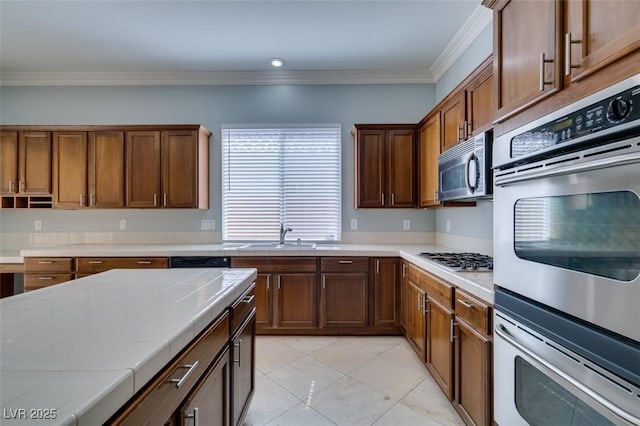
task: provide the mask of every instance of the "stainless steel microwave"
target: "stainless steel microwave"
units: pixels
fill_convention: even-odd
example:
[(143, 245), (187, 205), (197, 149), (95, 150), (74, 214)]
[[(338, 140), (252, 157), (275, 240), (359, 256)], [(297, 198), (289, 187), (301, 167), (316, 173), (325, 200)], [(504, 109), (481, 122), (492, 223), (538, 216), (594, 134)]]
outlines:
[(492, 143), (492, 131), (487, 131), (465, 141), (440, 154), (438, 164), (439, 190), (440, 201), (463, 200), (470, 200), (486, 198), (491, 198), (493, 191), (491, 164)]

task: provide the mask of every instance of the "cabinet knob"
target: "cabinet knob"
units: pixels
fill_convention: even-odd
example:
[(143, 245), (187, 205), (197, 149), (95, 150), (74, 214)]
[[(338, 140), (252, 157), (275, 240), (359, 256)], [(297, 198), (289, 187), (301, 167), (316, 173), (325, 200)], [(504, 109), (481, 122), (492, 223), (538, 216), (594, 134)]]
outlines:
[(187, 379), (199, 365), (199, 361), (196, 361), (192, 364), (187, 364), (177, 367), (178, 368), (183, 368), (187, 369), (187, 370), (183, 376), (179, 379), (172, 379), (167, 382), (170, 383), (175, 384), (175, 389), (180, 389), (183, 385)]
[(579, 68), (579, 65), (571, 65), (571, 46), (574, 44), (581, 44), (583, 40), (572, 40), (572, 35), (570, 31), (565, 34), (565, 75), (568, 76), (571, 74), (571, 70), (574, 69)]
[(232, 360), (233, 364), (237, 364), (238, 367), (241, 367), (241, 350), (242, 340), (240, 339), (239, 338), (238, 343), (234, 343), (232, 347), (237, 348), (238, 358), (237, 360), (235, 359)]
[(191, 414), (185, 414), (184, 417), (186, 419), (193, 419), (193, 424), (194, 426), (198, 426), (198, 411), (199, 411), (198, 407), (194, 407)]
[(546, 59), (544, 51), (540, 55), (539, 68), (540, 66), (539, 73), (539, 90), (540, 92), (544, 91), (545, 86), (549, 85), (553, 85), (554, 81), (545, 81), (545, 64), (555, 62), (551, 59)]

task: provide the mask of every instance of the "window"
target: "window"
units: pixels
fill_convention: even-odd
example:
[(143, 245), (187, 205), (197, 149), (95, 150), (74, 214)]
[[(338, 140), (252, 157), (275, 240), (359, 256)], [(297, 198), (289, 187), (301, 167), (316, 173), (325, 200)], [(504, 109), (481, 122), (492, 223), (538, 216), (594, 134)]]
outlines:
[(252, 128), (222, 126), (222, 159), (223, 241), (278, 241), (281, 222), (294, 230), (287, 234), (287, 239), (313, 241), (336, 241), (340, 239), (341, 223), (341, 125), (316, 125), (308, 127)]

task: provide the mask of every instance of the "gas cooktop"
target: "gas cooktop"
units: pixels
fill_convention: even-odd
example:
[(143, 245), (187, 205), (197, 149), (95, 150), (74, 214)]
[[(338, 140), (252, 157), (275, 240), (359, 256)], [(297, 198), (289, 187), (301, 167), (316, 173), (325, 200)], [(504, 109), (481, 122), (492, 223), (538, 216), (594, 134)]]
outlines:
[(493, 272), (493, 258), (489, 256), (476, 253), (451, 253), (447, 252), (433, 253), (420, 253), (421, 256), (426, 258), (450, 269), (455, 271), (466, 272)]

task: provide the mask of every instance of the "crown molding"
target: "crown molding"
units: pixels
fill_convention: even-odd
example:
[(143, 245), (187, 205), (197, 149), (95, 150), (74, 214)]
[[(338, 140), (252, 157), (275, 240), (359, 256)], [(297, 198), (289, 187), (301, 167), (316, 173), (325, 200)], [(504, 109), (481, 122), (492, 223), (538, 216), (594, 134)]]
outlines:
[(284, 70), (228, 72), (1, 72), (0, 77), (0, 86), (148, 86), (183, 85), (312, 85), (371, 84), (431, 84), (436, 82), (428, 68), (402, 71), (391, 70), (379, 71), (362, 71), (358, 70), (348, 71), (290, 71)]
[(436, 82), (440, 79), (473, 42), (485, 28), (493, 22), (493, 18), (492, 11), (479, 4), (464, 24), (431, 67), (433, 77)]

